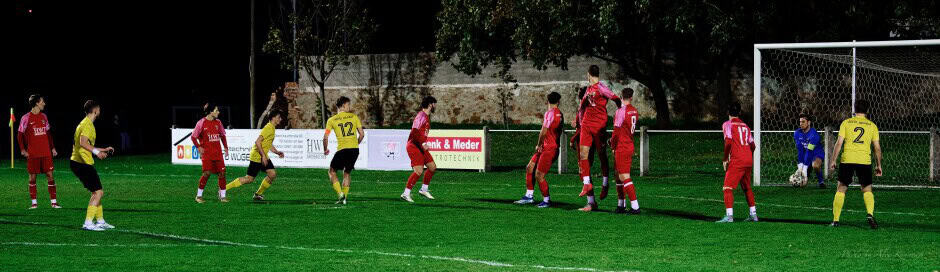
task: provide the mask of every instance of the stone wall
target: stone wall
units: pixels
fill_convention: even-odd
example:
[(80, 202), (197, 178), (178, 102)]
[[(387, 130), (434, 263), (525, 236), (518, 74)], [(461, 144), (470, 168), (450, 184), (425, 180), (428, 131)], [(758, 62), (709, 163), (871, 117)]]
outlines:
[[(562, 96), (561, 109), (567, 120), (572, 120), (576, 110), (577, 88), (588, 85), (586, 74), (587, 68), (594, 63), (601, 67), (601, 80), (617, 94), (623, 87), (630, 87), (636, 90), (633, 103), (638, 110), (641, 117), (656, 118), (650, 91), (635, 81), (615, 81), (617, 69), (615, 65), (597, 59), (585, 58), (573, 58), (569, 60), (568, 71), (553, 67), (543, 70), (534, 69), (530, 63), (521, 61), (513, 66), (512, 72), (518, 82), (509, 84), (503, 83), (497, 78), (491, 77), (497, 70), (491, 67), (484, 70), (481, 75), (469, 76), (457, 71), (449, 62), (436, 62), (431, 54), (418, 54), (401, 65), (393, 65), (399, 55), (356, 56), (350, 66), (339, 67), (327, 81), (325, 92), (328, 111), (335, 113), (335, 102), (341, 95), (352, 99), (354, 112), (360, 116), (367, 127), (377, 126), (376, 115), (369, 112), (371, 95), (380, 94), (386, 126), (410, 122), (418, 108), (424, 94), (434, 95), (438, 100), (437, 110), (431, 121), (451, 124), (468, 123), (483, 123), (539, 124), (546, 107), (546, 95), (551, 92), (559, 92)], [(319, 128), (319, 97), (318, 86), (312, 82), (306, 73), (301, 73), (300, 88), (289, 92), (288, 96), (291, 101), (291, 126), (295, 128)], [(404, 75), (398, 84), (376, 84), (376, 75), (387, 75), (389, 71), (399, 71)], [(738, 80), (732, 84), (737, 89), (749, 90), (749, 82)], [(607, 111), (612, 115), (615, 108), (612, 102)], [(714, 116), (700, 116), (706, 120)], [(413, 63), (433, 64), (422, 66)]]

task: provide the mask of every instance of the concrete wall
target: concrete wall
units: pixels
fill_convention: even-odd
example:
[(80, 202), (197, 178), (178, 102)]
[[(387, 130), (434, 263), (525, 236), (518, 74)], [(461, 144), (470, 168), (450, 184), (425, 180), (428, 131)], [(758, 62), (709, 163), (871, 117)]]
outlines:
[[(406, 64), (398, 68), (388, 69), (399, 55), (356, 56), (350, 66), (338, 67), (327, 81), (325, 88), (328, 111), (335, 112), (334, 102), (341, 96), (349, 97), (353, 102), (354, 111), (362, 118), (366, 126), (376, 126), (375, 114), (369, 114), (367, 100), (376, 93), (381, 93), (385, 117), (384, 126), (410, 122), (418, 108), (421, 99), (426, 93), (435, 96), (439, 101), (436, 114), (432, 115), (432, 121), (452, 124), (489, 122), (494, 123), (504, 123), (504, 114), (508, 122), (514, 124), (539, 124), (543, 113), (546, 109), (546, 95), (551, 92), (559, 92), (562, 96), (561, 109), (568, 122), (575, 116), (577, 88), (587, 86), (586, 69), (593, 64), (601, 66), (601, 80), (617, 94), (623, 87), (630, 87), (636, 90), (633, 102), (642, 117), (656, 118), (652, 98), (647, 88), (632, 80), (615, 81), (617, 66), (598, 59), (576, 57), (569, 60), (567, 71), (553, 66), (545, 70), (535, 69), (530, 62), (521, 61), (513, 65), (512, 73), (518, 81), (514, 84), (507, 84), (491, 76), (497, 72), (496, 68), (488, 67), (479, 75), (472, 77), (457, 71), (450, 62), (438, 62), (429, 54), (419, 54), (410, 66)], [(288, 92), (292, 110), (297, 112), (291, 115), (292, 128), (318, 128), (318, 110), (319, 88), (306, 73), (302, 71), (299, 90)], [(406, 71), (401, 83), (390, 89), (383, 83), (378, 87), (370, 86), (370, 74), (383, 74), (391, 70)], [(612, 102), (607, 111), (612, 115), (615, 109)], [(749, 90), (749, 85), (737, 88)], [(703, 120), (713, 117), (702, 115)], [(738, 81), (735, 85), (748, 85)], [(385, 67), (384, 71), (375, 67)]]

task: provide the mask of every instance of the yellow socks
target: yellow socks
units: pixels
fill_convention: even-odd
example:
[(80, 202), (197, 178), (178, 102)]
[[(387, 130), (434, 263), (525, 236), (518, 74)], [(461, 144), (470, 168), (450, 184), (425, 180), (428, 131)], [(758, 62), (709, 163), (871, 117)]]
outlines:
[(266, 189), (268, 189), (271, 185), (267, 177), (262, 181), (262, 182), (257, 191), (256, 190), (256, 194), (261, 195), (263, 195)]
[(236, 188), (242, 185), (240, 181), (240, 179), (236, 178), (236, 179), (226, 185), (226, 190)]
[(96, 206), (88, 206), (86, 212), (85, 225), (90, 224), (92, 223), (92, 219), (97, 215), (98, 211), (98, 207)]
[(873, 215), (875, 201), (874, 200), (873, 193), (871, 192), (863, 192), (863, 197), (865, 205), (867, 212), (869, 215)]
[(98, 222), (104, 222), (103, 215), (103, 206), (99, 204), (96, 208), (96, 212), (95, 216)]
[(332, 185), (332, 187), (337, 194), (339, 195), (343, 195), (344, 193), (340, 183), (338, 182), (333, 182)]
[(839, 221), (845, 198), (845, 193), (841, 192), (836, 192), (833, 203), (833, 219), (834, 223)]
[(348, 186), (343, 186), (342, 188), (343, 194), (348, 196), (349, 191), (350, 187)]

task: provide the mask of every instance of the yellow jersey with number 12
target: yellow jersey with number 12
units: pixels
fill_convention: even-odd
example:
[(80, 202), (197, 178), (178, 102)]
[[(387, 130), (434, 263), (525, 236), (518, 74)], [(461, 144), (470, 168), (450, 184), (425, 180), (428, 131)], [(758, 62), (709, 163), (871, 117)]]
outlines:
[(843, 152), (841, 155), (841, 163), (859, 164), (866, 165), (871, 165), (872, 142), (880, 140), (879, 135), (879, 131), (876, 125), (865, 117), (856, 116), (845, 120), (841, 123), (838, 135), (843, 138)]
[(358, 116), (349, 112), (340, 112), (328, 119), (325, 133), (329, 134), (331, 130), (335, 132), (337, 140), (337, 151), (340, 150), (359, 147), (358, 136), (358, 130), (361, 126)]

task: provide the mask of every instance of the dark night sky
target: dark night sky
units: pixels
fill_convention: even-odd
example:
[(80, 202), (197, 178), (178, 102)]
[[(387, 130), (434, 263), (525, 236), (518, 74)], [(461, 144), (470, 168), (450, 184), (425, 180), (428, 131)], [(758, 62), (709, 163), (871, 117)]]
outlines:
[[(112, 144), (114, 131), (111, 116), (119, 112), (124, 120), (130, 120), (130, 130), (137, 135), (143, 149), (137, 152), (165, 152), (165, 144), (169, 143), (170, 110), (171, 106), (197, 106), (210, 97), (232, 110), (231, 125), (238, 128), (248, 127), (250, 27), (250, 1), (109, 2), (95, 1), (17, 1), (13, 33), (5, 39), (12, 48), (8, 53), (14, 64), (9, 66), (12, 71), (2, 93), (4, 112), (10, 107), (15, 107), (17, 119), (27, 111), (25, 101), (28, 94), (38, 91), (49, 98), (47, 110), (59, 150), (68, 150), (75, 125), (84, 117), (79, 108), (85, 99), (99, 100), (103, 106), (102, 118), (96, 122), (100, 144)], [(399, 1), (366, 1), (365, 5), (378, 23), (379, 30), (370, 47), (373, 53), (433, 51), (435, 16), (441, 5), (436, 1), (409, 1), (405, 7)], [(290, 73), (278, 70), (278, 57), (260, 53), (260, 46), (270, 19), (268, 9), (277, 4), (273, 1), (256, 1), (256, 33), (258, 57), (258, 107), (263, 107), (271, 88), (290, 79)], [(189, 124), (180, 122), (179, 126), (190, 127), (196, 120)], [(3, 153), (9, 152), (4, 144)]]

